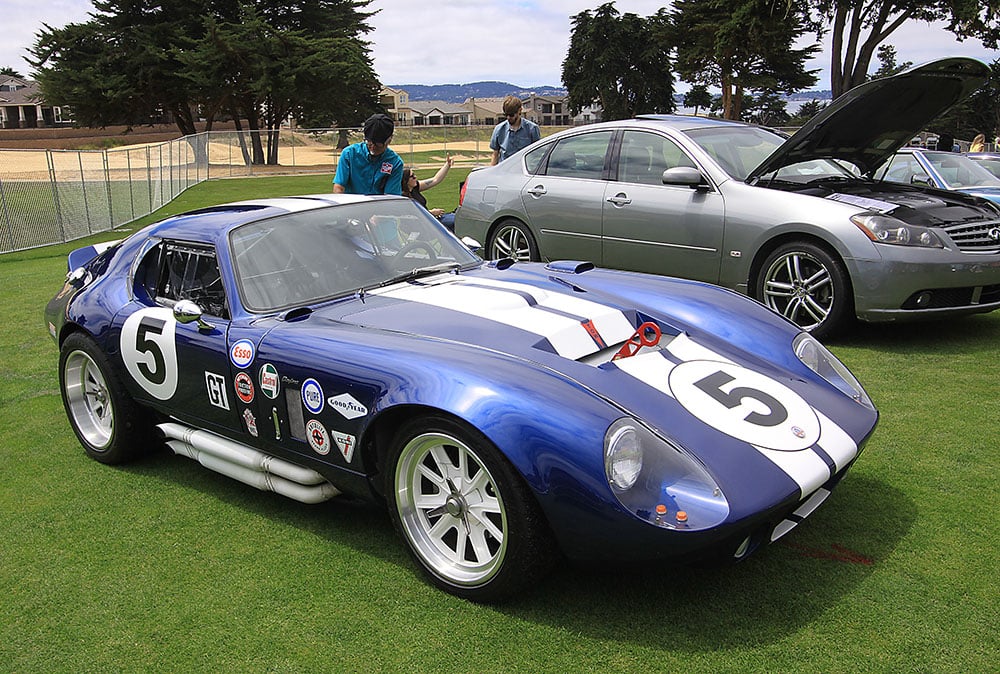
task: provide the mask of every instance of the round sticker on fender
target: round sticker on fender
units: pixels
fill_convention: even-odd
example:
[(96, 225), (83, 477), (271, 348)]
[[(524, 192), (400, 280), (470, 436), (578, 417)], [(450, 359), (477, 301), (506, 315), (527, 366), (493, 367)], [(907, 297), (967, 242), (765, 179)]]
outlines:
[(169, 308), (157, 307), (142, 309), (129, 316), (122, 327), (120, 342), (122, 358), (130, 375), (149, 394), (159, 400), (168, 400), (173, 396), (177, 388), (178, 376), (177, 356), (175, 342), (175, 332), (176, 322)]
[(730, 436), (763, 448), (781, 451), (799, 451), (809, 448), (819, 440), (820, 424), (815, 411), (797, 393), (775, 380), (734, 364), (712, 361), (696, 360), (681, 363), (669, 373), (669, 387), (674, 396), (689, 412), (706, 424)]

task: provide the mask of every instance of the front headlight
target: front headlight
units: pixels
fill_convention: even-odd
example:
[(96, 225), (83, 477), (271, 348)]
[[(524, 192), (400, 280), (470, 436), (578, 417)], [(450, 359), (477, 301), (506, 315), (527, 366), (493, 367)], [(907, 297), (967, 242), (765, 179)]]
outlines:
[(724, 521), (729, 512), (728, 503), (718, 484), (699, 461), (682, 449), (662, 438), (634, 419), (625, 416), (613, 423), (606, 432), (604, 446), (606, 477), (615, 495), (623, 506), (638, 517), (665, 528), (684, 530), (694, 530), (710, 528)]
[(936, 232), (929, 228), (908, 224), (898, 219), (885, 215), (873, 213), (860, 213), (850, 218), (853, 223), (874, 242), (887, 244), (922, 247), (943, 248), (943, 243)]
[(808, 333), (800, 333), (793, 342), (793, 348), (796, 355), (804, 364), (849, 397), (870, 408), (875, 409), (871, 400), (860, 383), (847, 368), (825, 347)]

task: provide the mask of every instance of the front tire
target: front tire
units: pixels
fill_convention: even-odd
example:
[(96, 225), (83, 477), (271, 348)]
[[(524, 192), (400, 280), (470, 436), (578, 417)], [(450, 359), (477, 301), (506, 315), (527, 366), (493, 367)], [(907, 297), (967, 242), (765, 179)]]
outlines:
[(66, 338), (60, 349), (60, 387), (64, 406), (74, 432), (90, 457), (104, 464), (119, 464), (134, 458), (153, 444), (149, 411), (135, 402), (130, 396), (106, 356), (90, 337), (80, 333), (74, 333)]
[(849, 277), (842, 263), (823, 248), (809, 242), (799, 241), (783, 244), (770, 253), (764, 261), (755, 284), (755, 297), (773, 310), (820, 339), (828, 337), (843, 329), (853, 320), (854, 306)]
[(386, 491), (392, 520), (406, 542), (410, 553), (435, 585), (455, 595), (475, 601), (496, 601), (521, 590), (547, 573), (554, 559), (554, 547), (548, 527), (530, 490), (510, 464), (488, 440), (475, 431), (445, 416), (413, 419), (397, 431), (388, 460)]
[(538, 262), (541, 258), (537, 244), (530, 230), (520, 221), (513, 219), (507, 219), (500, 222), (490, 237), (487, 247), (488, 256), (492, 261), (507, 258), (512, 259), (516, 262)]

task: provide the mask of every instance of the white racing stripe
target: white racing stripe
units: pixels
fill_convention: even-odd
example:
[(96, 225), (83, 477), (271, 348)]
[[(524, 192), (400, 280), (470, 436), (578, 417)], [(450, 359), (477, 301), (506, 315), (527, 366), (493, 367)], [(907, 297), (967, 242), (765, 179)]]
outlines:
[(564, 296), (527, 285), (478, 279), (456, 278), (452, 275), (443, 275), (422, 284), (402, 284), (373, 292), (392, 298), (426, 304), (464, 313), (526, 331), (547, 339), (557, 354), (574, 360), (596, 352), (601, 348), (581, 322), (590, 320), (607, 347), (629, 339), (635, 329), (622, 312), (592, 301)]
[[(716, 391), (718, 398), (707, 396), (702, 398), (697, 388), (682, 389), (685, 399), (677, 401), (709, 426), (738, 439), (742, 439), (796, 482), (802, 495), (813, 493), (829, 480), (833, 474), (827, 462), (817, 449), (832, 459), (838, 472), (857, 455), (858, 447), (847, 433), (827, 417), (808, 405), (798, 394), (777, 382), (768, 388), (773, 396), (768, 398), (783, 406), (791, 417), (780, 428), (789, 428), (798, 434), (776, 435), (788, 439), (776, 448), (765, 446), (752, 441), (748, 436), (755, 434), (753, 426), (735, 424), (731, 413), (735, 410), (740, 418), (748, 411), (767, 409), (756, 407), (761, 390), (743, 388), (739, 397), (728, 398), (735, 386), (750, 382), (763, 376), (735, 365), (731, 360), (693, 341), (684, 333), (662, 346), (682, 363), (693, 363), (699, 361), (720, 363), (720, 370), (737, 373), (742, 370), (748, 373), (746, 377)], [(662, 352), (648, 352), (615, 361), (615, 367), (638, 380), (665, 394), (676, 398), (683, 393), (671, 390), (671, 374), (680, 364), (667, 359)], [(759, 437), (772, 440), (776, 436), (773, 429), (761, 427)], [(806, 444), (799, 442), (802, 437), (815, 438)], [(696, 394), (700, 399), (686, 398)], [(716, 412), (708, 406), (716, 405)]]

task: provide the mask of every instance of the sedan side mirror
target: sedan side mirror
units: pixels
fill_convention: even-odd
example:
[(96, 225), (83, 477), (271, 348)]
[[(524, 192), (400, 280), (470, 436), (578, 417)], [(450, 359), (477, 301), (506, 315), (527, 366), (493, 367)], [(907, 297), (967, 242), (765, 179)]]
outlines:
[(664, 185), (687, 186), (696, 189), (707, 185), (703, 175), (696, 168), (679, 166), (665, 170), (662, 176), (662, 182)]

